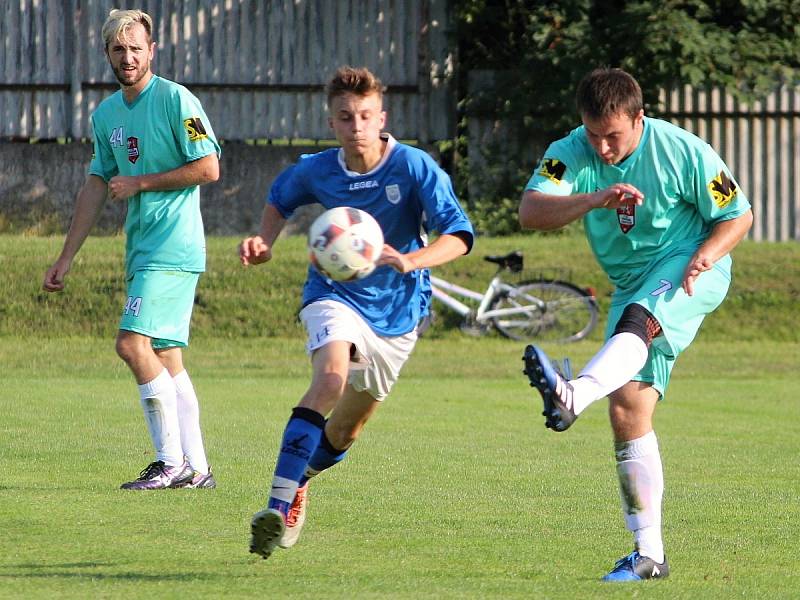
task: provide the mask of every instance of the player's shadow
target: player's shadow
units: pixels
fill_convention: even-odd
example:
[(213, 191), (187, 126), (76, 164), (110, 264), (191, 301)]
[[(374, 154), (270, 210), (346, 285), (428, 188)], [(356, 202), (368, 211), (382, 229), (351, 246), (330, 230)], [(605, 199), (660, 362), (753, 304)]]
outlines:
[(113, 563), (95, 562), (75, 562), (73, 563), (50, 563), (46, 564), (36, 563), (28, 563), (7, 565), (9, 568), (30, 569), (54, 569), (77, 568), (90, 568), (109, 567), (113, 566)]
[[(6, 579), (39, 578), (46, 579), (79, 579), (84, 578), (94, 580), (125, 580), (154, 581), (165, 580), (184, 581), (188, 579), (203, 580), (210, 580), (216, 578), (217, 574), (205, 572), (149, 573), (130, 572), (110, 573), (102, 571), (107, 568), (113, 568), (116, 564), (104, 562), (76, 562), (74, 563), (51, 563), (47, 564), (27, 563), (10, 565), (0, 573), (0, 582)], [(9, 569), (19, 569), (19, 572), (9, 572)]]

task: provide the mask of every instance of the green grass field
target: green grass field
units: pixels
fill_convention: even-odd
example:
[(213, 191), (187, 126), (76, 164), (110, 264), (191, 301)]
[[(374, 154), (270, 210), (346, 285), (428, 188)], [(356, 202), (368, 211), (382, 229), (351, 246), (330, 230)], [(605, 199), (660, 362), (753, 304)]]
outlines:
[[(798, 526), (800, 519), (800, 404), (797, 399), (800, 297), (800, 244), (743, 244), (735, 253), (735, 280), (724, 305), (704, 322), (698, 341), (680, 358), (656, 423), (666, 474), (664, 534), (673, 575), (668, 580), (619, 587), (597, 581), (632, 546), (619, 507), (611, 439), (602, 401), (588, 410), (571, 431), (560, 435), (544, 429), (540, 401), (521, 373), (523, 344), (498, 338), (466, 338), (442, 309), (432, 331), (420, 342), (392, 395), (369, 425), (347, 460), (312, 482), (308, 523), (299, 545), (263, 561), (247, 553), (250, 517), (264, 504), (280, 436), (291, 409), (307, 385), (309, 370), (295, 316), (306, 257), (302, 238), (282, 239), (273, 265), (248, 271), (237, 265), (234, 238), (209, 238), (209, 269), (200, 282), (194, 316), (193, 342), (185, 357), (201, 399), (207, 448), (220, 488), (131, 494), (117, 488), (151, 461), (152, 453), (133, 380), (114, 352), (113, 336), (124, 297), (121, 237), (90, 238), (77, 259), (63, 295), (41, 293), (41, 277), (60, 249), (62, 239), (0, 235), (0, 398), (0, 598), (255, 597), (278, 598), (722, 598), (796, 598), (800, 586)], [(571, 280), (595, 288), (604, 315), (610, 289), (579, 236), (521, 236), (479, 240), (473, 254), (437, 271), (455, 282), (482, 287), (493, 271), (480, 257), (523, 248), (531, 272), (566, 273)], [(547, 349), (556, 358), (568, 353), (577, 369), (597, 350), (603, 332), (597, 330), (590, 341)]]
[[(0, 335), (25, 335), (53, 337), (68, 335), (114, 337), (124, 299), (123, 253), (125, 241), (120, 237), (90, 237), (74, 262), (64, 293), (50, 295), (41, 290), (42, 277), (61, 249), (63, 237), (29, 237), (0, 235)], [(208, 270), (200, 279), (193, 319), (192, 338), (219, 337), (234, 339), (253, 337), (294, 337), (303, 334), (295, 317), (299, 304), (299, 291), (305, 276), (307, 253), (303, 237), (282, 238), (276, 247), (274, 260), (269, 265), (246, 269), (238, 264), (236, 251), (239, 238), (217, 237), (208, 239)], [(797, 316), (800, 312), (800, 244), (792, 242), (774, 244), (745, 242), (734, 252), (734, 280), (724, 305), (704, 322), (702, 339), (724, 341), (772, 339), (776, 341), (800, 342)], [(482, 260), (485, 254), (498, 254), (520, 249), (525, 253), (526, 271), (522, 277), (534, 277), (540, 273), (553, 277), (563, 277), (579, 285), (595, 288), (603, 315), (608, 308), (611, 286), (594, 261), (585, 239), (579, 235), (547, 236), (531, 234), (504, 238), (478, 238), (470, 255), (436, 269), (436, 273), (454, 282), (483, 291), (494, 271), (494, 266)], [(430, 331), (432, 337), (458, 336), (457, 322), (441, 311), (442, 320)], [(602, 331), (596, 331), (595, 340), (602, 340)]]
[[(657, 412), (657, 427), (666, 473), (665, 539), (673, 573), (667, 580), (622, 587), (596, 581), (631, 545), (620, 514), (610, 437), (602, 403), (592, 407), (567, 434), (556, 434), (543, 428), (539, 402), (521, 374), (521, 344), (498, 339), (461, 338), (422, 340), (394, 392), (372, 421), (346, 461), (313, 481), (308, 521), (299, 545), (263, 561), (247, 553), (249, 518), (263, 504), (282, 428), (308, 377), (300, 338), (200, 339), (186, 354), (201, 400), (207, 447), (220, 486), (215, 490), (173, 490), (145, 493), (122, 492), (116, 488), (150, 461), (150, 447), (133, 382), (113, 351), (113, 340), (84, 337), (44, 339), (0, 336), (2, 395), (0, 501), (0, 598), (245, 597), (288, 598), (779, 598), (797, 597), (800, 507), (800, 408), (796, 396), (797, 342), (696, 343), (678, 362), (668, 397)], [(557, 357), (567, 351), (579, 367), (597, 347), (594, 341), (548, 349)]]

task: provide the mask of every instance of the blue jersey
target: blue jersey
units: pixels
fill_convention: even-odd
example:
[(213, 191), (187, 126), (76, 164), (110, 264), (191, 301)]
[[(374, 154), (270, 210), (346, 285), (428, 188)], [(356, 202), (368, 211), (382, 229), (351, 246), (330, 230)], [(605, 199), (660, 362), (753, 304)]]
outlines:
[[(282, 172), (272, 185), (268, 200), (285, 218), (290, 217), (295, 209), (303, 205), (318, 203), (327, 209), (342, 205), (357, 208), (372, 215), (383, 229), (385, 242), (404, 254), (425, 246), (425, 231), (447, 234), (464, 233), (469, 249), (473, 239), (472, 226), (455, 195), (449, 178), (430, 156), (423, 151), (397, 142), (388, 135), (385, 155), (376, 168), (365, 174), (358, 174), (348, 170), (344, 162), (342, 150), (334, 148), (310, 155), (303, 155), (299, 161)], [(428, 269), (422, 269), (403, 274), (387, 266), (381, 266), (364, 279), (348, 282), (331, 281), (310, 266), (303, 293), (303, 305), (322, 299), (336, 300), (347, 304), (359, 313), (376, 333), (385, 336), (397, 336), (413, 331), (421, 317), (427, 314), (431, 295)]]

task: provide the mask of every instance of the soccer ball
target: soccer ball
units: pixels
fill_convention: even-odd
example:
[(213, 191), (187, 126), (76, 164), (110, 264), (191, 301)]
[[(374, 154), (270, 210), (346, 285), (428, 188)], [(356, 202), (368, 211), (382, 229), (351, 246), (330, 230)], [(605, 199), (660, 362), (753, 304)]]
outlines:
[(308, 243), (311, 264), (325, 276), (338, 281), (348, 281), (365, 277), (374, 270), (376, 260), (380, 257), (384, 242), (382, 229), (375, 219), (364, 211), (349, 207), (336, 207), (326, 211), (316, 218), (309, 230)]

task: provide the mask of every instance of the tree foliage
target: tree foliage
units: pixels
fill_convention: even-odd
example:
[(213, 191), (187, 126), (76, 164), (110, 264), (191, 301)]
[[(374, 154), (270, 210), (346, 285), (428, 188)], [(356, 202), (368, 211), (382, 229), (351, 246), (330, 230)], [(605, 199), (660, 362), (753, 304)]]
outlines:
[[(722, 86), (744, 103), (749, 103), (783, 83), (796, 83), (800, 72), (800, 0), (566, 0), (538, 2), (522, 0), (454, 0), (459, 43), (460, 103), (465, 127), (473, 118), (495, 123), (499, 139), (478, 149), (470, 147), (468, 174), (464, 179), (469, 190), (480, 189), (480, 199), (470, 198), (471, 204), (504, 206), (517, 199), (526, 181), (505, 179), (521, 171), (529, 172), (546, 142), (564, 134), (579, 122), (574, 107), (574, 90), (582, 75), (598, 66), (622, 67), (636, 77), (643, 88), (647, 114), (659, 115), (658, 90), (684, 84), (695, 86)], [(491, 72), (491, 85), (479, 86), (470, 83), (470, 73)], [(489, 215), (478, 215), (478, 221), (492, 221)], [(502, 224), (501, 230), (515, 229), (515, 225)]]

